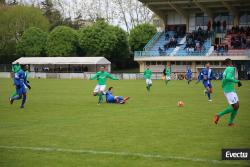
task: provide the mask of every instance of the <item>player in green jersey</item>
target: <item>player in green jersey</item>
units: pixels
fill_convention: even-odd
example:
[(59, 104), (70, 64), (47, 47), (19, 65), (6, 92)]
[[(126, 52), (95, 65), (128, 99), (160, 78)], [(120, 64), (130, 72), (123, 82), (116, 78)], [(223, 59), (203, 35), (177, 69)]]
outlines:
[(171, 79), (171, 74), (170, 70), (169, 65), (165, 67), (163, 71), (163, 74), (165, 78), (165, 81), (166, 87), (168, 83)]
[(148, 93), (150, 92), (150, 88), (152, 85), (152, 79), (151, 81), (152, 72), (149, 67), (148, 65), (144, 72), (144, 77), (146, 80), (146, 86)]
[(101, 66), (100, 71), (96, 73), (93, 77), (90, 78), (90, 80), (95, 80), (96, 78), (98, 82), (93, 92), (93, 96), (97, 96), (99, 97), (98, 100), (98, 104), (99, 104), (103, 101), (103, 97), (102, 97), (104, 93), (106, 86), (106, 82), (107, 78), (109, 78), (113, 80), (118, 80), (117, 78), (111, 75), (107, 72), (105, 71), (105, 67), (103, 66)]
[(227, 108), (223, 111), (218, 113), (214, 116), (214, 123), (217, 124), (219, 120), (223, 115), (231, 113), (228, 123), (228, 126), (234, 126), (234, 120), (237, 114), (239, 107), (239, 100), (234, 87), (237, 82), (238, 86), (238, 87), (242, 86), (241, 82), (235, 78), (236, 69), (233, 67), (231, 59), (226, 59), (225, 62), (226, 66), (227, 66), (225, 70), (224, 70), (222, 82), (222, 88), (225, 96), (229, 104)]

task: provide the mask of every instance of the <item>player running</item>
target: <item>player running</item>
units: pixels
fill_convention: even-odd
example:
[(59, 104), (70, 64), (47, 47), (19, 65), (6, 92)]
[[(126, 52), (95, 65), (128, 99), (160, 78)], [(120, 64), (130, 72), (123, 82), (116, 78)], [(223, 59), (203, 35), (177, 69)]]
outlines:
[(144, 77), (146, 80), (146, 88), (149, 94), (150, 91), (150, 87), (152, 86), (152, 79), (151, 81), (152, 72), (149, 67), (148, 65), (146, 69), (144, 72)]
[(210, 102), (212, 101), (211, 97), (212, 89), (212, 85), (211, 81), (214, 77), (213, 71), (210, 67), (210, 64), (208, 63), (206, 63), (205, 68), (201, 71), (199, 76), (198, 77), (198, 81), (195, 83), (199, 83), (202, 79), (203, 83), (203, 84), (206, 89), (205, 91), (204, 89), (204, 94), (208, 97), (208, 101)]
[(109, 103), (123, 104), (127, 103), (126, 102), (130, 97), (115, 96), (113, 94), (113, 87), (110, 87), (106, 93), (106, 102)]
[(190, 84), (190, 83), (192, 80), (192, 71), (189, 67), (186, 72), (186, 79), (188, 84)]
[(14, 100), (18, 100), (22, 99), (22, 102), (20, 108), (24, 108), (24, 105), (26, 101), (26, 94), (25, 81), (26, 83), (25, 78), (25, 73), (22, 68), (17, 68), (16, 71), (14, 78), (14, 84), (16, 88), (16, 95), (12, 97), (10, 97), (10, 104), (13, 104)]
[(165, 67), (163, 71), (163, 76), (165, 77), (165, 81), (166, 87), (168, 83), (171, 79), (171, 74), (170, 70), (169, 65)]
[(237, 114), (239, 107), (239, 100), (237, 95), (235, 89), (234, 85), (237, 83), (239, 88), (241, 86), (242, 86), (241, 82), (235, 78), (236, 69), (233, 67), (231, 59), (226, 59), (225, 62), (226, 66), (227, 66), (223, 74), (222, 84), (222, 88), (225, 96), (229, 104), (227, 108), (223, 111), (218, 113), (214, 116), (214, 123), (217, 124), (219, 120), (223, 115), (231, 113), (228, 123), (228, 126), (234, 126), (234, 120)]
[[(27, 91), (29, 89), (31, 89), (31, 87), (28, 80), (29, 71), (28, 70), (28, 65), (24, 66), (22, 66), (22, 70), (23, 69), (25, 74), (24, 78), (24, 82), (23, 83), (26, 90)], [(16, 73), (20, 70), (21, 66), (19, 67), (18, 68), (15, 64), (12, 68), (12, 71), (18, 71), (14, 73)], [(15, 92), (11, 95), (11, 99), (12, 98), (18, 95), (18, 94), (15, 89)]]
[(90, 80), (95, 80), (96, 78), (98, 82), (93, 92), (93, 96), (98, 96), (98, 104), (101, 104), (103, 100), (103, 97), (102, 97), (104, 93), (106, 86), (106, 82), (107, 78), (109, 78), (113, 80), (117, 80), (119, 79), (111, 75), (107, 72), (106, 73), (105, 68), (106, 67), (102, 66), (100, 67), (100, 71), (96, 73), (93, 77), (90, 78)]

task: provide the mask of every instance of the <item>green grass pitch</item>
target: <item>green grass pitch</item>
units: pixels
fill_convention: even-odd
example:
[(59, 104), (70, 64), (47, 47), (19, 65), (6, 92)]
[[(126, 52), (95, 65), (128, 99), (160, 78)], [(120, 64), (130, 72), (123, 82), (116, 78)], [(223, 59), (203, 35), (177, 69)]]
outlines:
[[(227, 104), (218, 80), (213, 82), (214, 92), (212, 96), (213, 102), (208, 102), (203, 93), (204, 87), (200, 84), (196, 85), (193, 80), (190, 86), (184, 81), (171, 81), (166, 88), (164, 81), (154, 80), (150, 95), (146, 95), (145, 80), (132, 80), (108, 81), (108, 86), (113, 86), (115, 95), (122, 95), (131, 97), (127, 104), (123, 105), (107, 104), (97, 105), (97, 98), (90, 95), (97, 81), (77, 80), (36, 79), (31, 81), (32, 90), (28, 92), (28, 96), (25, 109), (19, 109), (21, 100), (9, 105), (8, 98), (14, 89), (11, 79), (0, 79), (0, 166), (37, 167), (73, 167), (77, 166), (92, 167), (164, 167), (168, 166), (172, 167), (217, 166), (250, 166), (250, 161), (221, 161), (221, 148), (250, 148), (250, 81), (243, 81), (243, 86), (237, 90), (240, 100), (239, 114), (236, 118), (236, 127), (227, 127), (228, 115), (222, 118), (217, 126), (213, 124), (212, 120), (215, 113), (224, 109)], [(176, 104), (180, 99), (185, 103), (185, 107), (179, 108)]]

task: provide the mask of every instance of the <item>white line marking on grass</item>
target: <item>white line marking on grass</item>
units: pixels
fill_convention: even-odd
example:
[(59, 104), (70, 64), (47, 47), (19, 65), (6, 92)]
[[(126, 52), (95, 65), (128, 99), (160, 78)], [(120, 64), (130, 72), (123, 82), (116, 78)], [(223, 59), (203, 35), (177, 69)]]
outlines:
[(136, 153), (122, 152), (102, 151), (75, 149), (54, 148), (46, 147), (31, 147), (11, 146), (0, 146), (0, 149), (4, 149), (21, 150), (41, 151), (46, 152), (53, 152), (72, 153), (87, 154), (104, 155), (108, 155), (123, 156), (132, 157), (147, 158), (152, 159), (171, 160), (180, 160), (198, 162), (210, 163), (217, 164), (242, 165), (249, 166), (245, 163), (235, 162), (230, 161), (210, 160), (211, 159), (196, 158), (177, 156), (168, 156), (156, 154), (152, 154)]

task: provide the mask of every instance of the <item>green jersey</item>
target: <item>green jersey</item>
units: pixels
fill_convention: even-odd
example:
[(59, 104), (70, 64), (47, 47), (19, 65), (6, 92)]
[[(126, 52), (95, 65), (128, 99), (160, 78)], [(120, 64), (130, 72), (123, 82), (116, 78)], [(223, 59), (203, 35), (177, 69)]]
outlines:
[(99, 85), (106, 85), (106, 81), (108, 77), (109, 78), (113, 80), (119, 80), (117, 78), (111, 75), (107, 72), (106, 71), (102, 72), (100, 71), (98, 72), (94, 75), (94, 76), (90, 78), (90, 80), (94, 80), (97, 79)]
[(168, 68), (167, 67), (165, 73), (167, 77), (170, 77), (170, 69)]
[(239, 81), (235, 79), (235, 67), (232, 67), (230, 66), (226, 68), (223, 74), (222, 85), (223, 91), (226, 93), (231, 92), (235, 92), (235, 83), (238, 83)]
[(20, 72), (21, 66), (19, 64), (16, 64), (12, 65), (12, 72), (17, 73), (19, 70)]
[(147, 68), (144, 72), (144, 78), (147, 79), (151, 79), (152, 71), (148, 69)]

